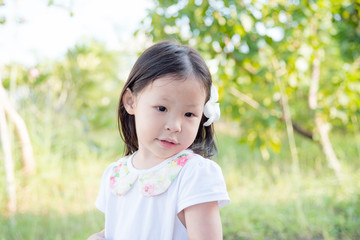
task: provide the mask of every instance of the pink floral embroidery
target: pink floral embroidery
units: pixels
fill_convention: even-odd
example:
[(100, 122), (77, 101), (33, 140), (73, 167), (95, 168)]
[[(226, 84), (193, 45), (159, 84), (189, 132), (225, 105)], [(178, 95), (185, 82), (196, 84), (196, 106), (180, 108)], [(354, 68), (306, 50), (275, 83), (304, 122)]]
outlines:
[(141, 174), (131, 173), (127, 166), (127, 162), (128, 158), (124, 158), (118, 161), (117, 165), (113, 167), (111, 176), (110, 177), (109, 186), (113, 194), (117, 196), (123, 196), (132, 188), (134, 183), (138, 181), (140, 185), (140, 190), (143, 196), (152, 197), (161, 194), (167, 190), (178, 174), (181, 169), (194, 154), (183, 153), (179, 155), (174, 159), (167, 164), (162, 168), (148, 174)]
[(122, 166), (121, 162), (117, 167), (114, 168), (114, 173), (119, 172)]
[(147, 196), (152, 196), (152, 193), (153, 195), (155, 189), (154, 185), (150, 184), (147, 184), (145, 185), (143, 191), (144, 189), (144, 194)]
[(175, 161), (177, 164), (178, 165), (182, 167), (185, 165), (188, 159), (188, 155), (184, 155), (179, 158), (175, 159)]
[(113, 189), (114, 189), (114, 184), (115, 186), (116, 181), (115, 177), (111, 176), (110, 179), (110, 188)]

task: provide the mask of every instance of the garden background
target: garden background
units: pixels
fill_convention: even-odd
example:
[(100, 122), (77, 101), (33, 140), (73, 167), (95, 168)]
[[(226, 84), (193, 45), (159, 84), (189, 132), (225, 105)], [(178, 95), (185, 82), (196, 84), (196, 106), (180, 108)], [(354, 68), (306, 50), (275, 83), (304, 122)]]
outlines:
[[(154, 42), (166, 39), (178, 41), (198, 49), (208, 63), (215, 85), (219, 88), (222, 120), (215, 123), (219, 153), (215, 159), (222, 167), (232, 203), (221, 209), (225, 239), (360, 239), (360, 23), (360, 0), (337, 1), (333, 0), (306, 1), (286, 0), (186, 0), (149, 0), (147, 10), (128, 40), (118, 39), (122, 48), (112, 49), (105, 42), (92, 37), (82, 38), (60, 57), (39, 59), (29, 64), (16, 60), (0, 63), (0, 124), (1, 128), (0, 173), (0, 239), (84, 239), (103, 228), (103, 215), (93, 206), (103, 170), (123, 154), (123, 145), (117, 130), (116, 112), (118, 97), (132, 65), (140, 53)], [(44, 1), (47, 9), (61, 9), (73, 19), (78, 12), (72, 6), (73, 1)], [(0, 11), (0, 27), (18, 27), (27, 22), (19, 14), (12, 18)], [(0, 10), (11, 3), (0, 0)]]

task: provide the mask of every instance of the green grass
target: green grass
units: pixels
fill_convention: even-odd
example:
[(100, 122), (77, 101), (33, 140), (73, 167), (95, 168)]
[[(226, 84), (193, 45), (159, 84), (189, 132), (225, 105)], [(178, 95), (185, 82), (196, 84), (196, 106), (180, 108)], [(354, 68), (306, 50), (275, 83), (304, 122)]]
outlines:
[[(222, 167), (232, 202), (221, 210), (225, 239), (297, 239), (301, 240), (314, 239), (360, 239), (360, 169), (359, 157), (353, 137), (337, 135), (332, 139), (337, 153), (341, 160), (344, 176), (341, 184), (337, 181), (317, 146), (310, 142), (300, 138), (296, 138), (299, 154), (299, 172), (294, 172), (292, 162), (285, 139), (282, 151), (277, 155), (271, 154), (269, 161), (263, 160), (259, 152), (238, 144), (235, 138), (221, 131), (218, 135), (219, 149), (218, 162)], [(116, 130), (94, 131), (84, 134), (80, 128), (67, 125), (60, 128), (51, 128), (53, 132), (44, 138), (41, 132), (50, 128), (31, 129), (37, 165), (37, 173), (29, 178), (22, 175), (20, 161), (17, 158), (16, 170), (17, 199), (18, 213), (10, 219), (6, 210), (6, 202), (5, 175), (3, 165), (0, 166), (0, 229), (0, 240), (61, 239), (85, 239), (92, 233), (101, 229), (103, 225), (103, 215), (96, 210), (93, 204), (96, 197), (101, 176), (106, 166), (122, 154), (122, 147)], [(14, 151), (19, 150), (16, 145)]]
[(299, 172), (293, 171), (292, 161), (285, 141), (282, 151), (279, 155), (274, 155), (267, 161), (262, 160), (260, 154), (244, 146), (236, 146), (236, 140), (228, 136), (223, 136), (218, 140), (221, 144), (219, 160), (223, 168), (232, 202), (221, 211), (222, 215), (225, 239), (339, 239), (360, 239), (360, 184), (359, 157), (358, 152), (354, 151), (355, 145), (351, 138), (340, 136), (333, 141), (341, 161), (344, 176), (341, 183), (336, 179), (332, 170), (328, 168), (327, 164), (318, 147), (307, 140), (297, 139), (300, 160), (299, 167)]

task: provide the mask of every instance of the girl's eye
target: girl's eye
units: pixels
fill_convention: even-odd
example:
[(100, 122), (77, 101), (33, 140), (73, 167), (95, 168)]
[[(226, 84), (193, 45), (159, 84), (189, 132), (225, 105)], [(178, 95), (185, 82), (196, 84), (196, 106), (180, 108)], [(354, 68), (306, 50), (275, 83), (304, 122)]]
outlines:
[(186, 118), (187, 117), (191, 117), (195, 115), (194, 114), (189, 112), (185, 113)]
[(166, 107), (162, 106), (158, 106), (157, 109), (158, 110), (162, 112), (165, 112), (167, 110)]

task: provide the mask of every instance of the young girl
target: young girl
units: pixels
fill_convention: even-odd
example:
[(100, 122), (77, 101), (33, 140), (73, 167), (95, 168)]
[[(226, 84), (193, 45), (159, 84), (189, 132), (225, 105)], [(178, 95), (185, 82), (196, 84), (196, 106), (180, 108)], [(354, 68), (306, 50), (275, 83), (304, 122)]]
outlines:
[(219, 208), (230, 202), (221, 170), (216, 163), (208, 159), (217, 152), (213, 137), (214, 132), (212, 122), (220, 117), (217, 91), (212, 84), (211, 76), (205, 63), (197, 51), (189, 47), (170, 42), (161, 42), (150, 47), (139, 57), (132, 70), (120, 96), (118, 112), (118, 121), (121, 135), (126, 145), (125, 157), (111, 164), (104, 172), (98, 196), (95, 204), (98, 209), (105, 214), (105, 229), (101, 232), (93, 235), (88, 239), (112, 239), (141, 240), (152, 239), (156, 240), (185, 239), (222, 239), (222, 229)]

